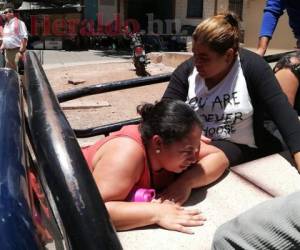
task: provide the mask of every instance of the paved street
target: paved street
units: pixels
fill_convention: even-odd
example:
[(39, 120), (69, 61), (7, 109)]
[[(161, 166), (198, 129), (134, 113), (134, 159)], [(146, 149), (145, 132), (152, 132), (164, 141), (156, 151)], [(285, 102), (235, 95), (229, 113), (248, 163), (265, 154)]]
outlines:
[[(58, 67), (71, 66), (91, 64), (99, 63), (103, 63), (110, 62), (108, 63), (119, 62), (128, 62), (128, 60), (131, 60), (131, 52), (102, 51), (98, 50), (78, 51), (51, 50), (36, 50), (37, 54), (41, 55), (44, 69), (49, 69)], [(269, 49), (265, 55), (280, 53), (287, 50), (273, 49)], [(253, 51), (255, 51), (255, 48), (247, 48)]]
[(99, 63), (114, 62), (128, 62), (131, 58), (130, 52), (103, 51), (92, 50), (84, 51), (75, 51), (53, 50), (44, 50), (42, 51), (36, 51), (38, 55), (41, 55), (44, 69), (49, 69), (64, 66), (71, 66), (91, 64)]

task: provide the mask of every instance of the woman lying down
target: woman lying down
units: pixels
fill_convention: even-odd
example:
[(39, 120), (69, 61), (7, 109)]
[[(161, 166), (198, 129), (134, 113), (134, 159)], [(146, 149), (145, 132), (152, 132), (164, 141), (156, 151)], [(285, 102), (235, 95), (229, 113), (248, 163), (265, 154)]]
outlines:
[[(181, 101), (161, 101), (155, 104), (145, 104), (138, 107), (138, 113), (142, 116), (141, 124), (125, 126), (119, 131), (114, 133), (91, 146), (83, 149), (83, 153), (93, 174), (93, 176), (113, 222), (117, 230), (126, 230), (153, 224), (157, 224), (164, 228), (190, 234), (194, 232), (189, 228), (202, 225), (205, 220), (204, 216), (197, 210), (185, 208), (181, 206), (188, 198), (191, 192), (199, 183), (189, 183), (189, 176), (184, 175), (187, 169), (196, 168), (201, 172), (201, 150), (211, 146), (202, 141), (200, 151), (200, 142), (202, 130), (201, 122), (198, 115), (188, 105)], [(177, 189), (184, 190), (182, 195), (173, 195), (169, 192), (162, 192), (160, 199), (152, 199), (156, 190), (167, 190), (165, 189), (175, 181), (179, 185)]]

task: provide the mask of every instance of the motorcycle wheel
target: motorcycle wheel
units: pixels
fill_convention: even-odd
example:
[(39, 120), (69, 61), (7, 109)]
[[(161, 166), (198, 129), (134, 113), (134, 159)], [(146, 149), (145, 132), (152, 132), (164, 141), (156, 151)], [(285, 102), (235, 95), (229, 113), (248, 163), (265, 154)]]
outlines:
[(147, 74), (146, 70), (145, 65), (137, 61), (136, 62), (135, 60), (134, 65), (136, 69), (136, 74), (139, 76), (147, 76)]

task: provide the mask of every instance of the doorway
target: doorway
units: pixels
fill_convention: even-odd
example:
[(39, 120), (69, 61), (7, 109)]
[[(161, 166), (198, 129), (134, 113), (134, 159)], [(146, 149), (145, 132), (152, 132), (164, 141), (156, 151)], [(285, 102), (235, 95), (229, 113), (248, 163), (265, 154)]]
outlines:
[[(142, 30), (148, 31), (149, 26), (149, 22), (154, 21), (154, 23), (158, 23), (160, 21), (165, 25), (165, 20), (174, 19), (175, 13), (175, 0), (143, 0), (142, 5), (140, 0), (127, 0), (127, 11), (125, 8), (125, 14), (126, 18), (134, 19), (138, 21)], [(165, 26), (164, 29), (165, 31)]]

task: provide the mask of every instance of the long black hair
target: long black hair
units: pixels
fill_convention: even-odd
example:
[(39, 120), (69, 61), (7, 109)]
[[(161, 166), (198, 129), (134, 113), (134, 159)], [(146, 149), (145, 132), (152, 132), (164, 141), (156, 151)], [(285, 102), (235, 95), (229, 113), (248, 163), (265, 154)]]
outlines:
[(181, 101), (175, 100), (163, 100), (153, 104), (146, 103), (137, 107), (137, 112), (141, 115), (142, 119), (140, 126), (140, 130), (141, 134), (144, 144), (147, 144), (150, 139), (155, 135), (159, 135), (162, 139), (164, 144), (171, 144), (174, 142), (182, 140), (191, 130), (195, 125), (202, 129), (202, 124), (200, 118), (196, 112), (187, 104)]
[[(292, 53), (282, 57), (276, 64), (273, 69), (274, 74), (275, 73), (282, 69), (290, 69), (292, 73), (296, 76), (300, 84), (300, 52), (298, 51), (293, 53)], [(292, 62), (291, 58), (292, 59), (295, 59), (293, 60), (298, 62)]]
[(300, 53), (298, 50), (297, 52), (291, 53), (280, 58), (280, 59), (276, 64), (273, 69), (274, 73), (275, 73), (280, 70), (284, 68), (290, 68), (296, 63), (292, 63), (291, 59), (294, 58), (299, 62), (300, 62)]

